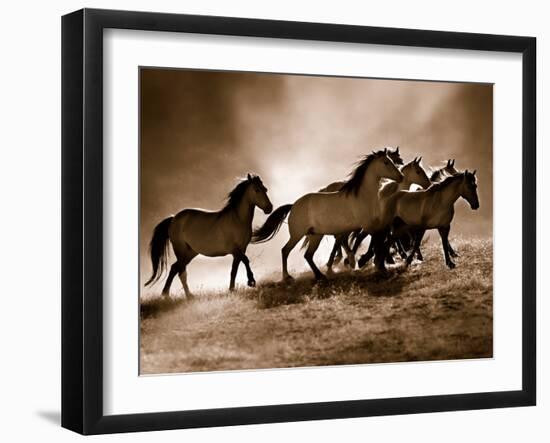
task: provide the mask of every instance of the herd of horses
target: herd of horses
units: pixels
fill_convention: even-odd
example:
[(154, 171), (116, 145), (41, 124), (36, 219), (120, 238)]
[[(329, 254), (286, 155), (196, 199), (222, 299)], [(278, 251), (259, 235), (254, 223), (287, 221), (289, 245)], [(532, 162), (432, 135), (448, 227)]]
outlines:
[[(167, 267), (168, 245), (172, 245), (176, 260), (170, 267), (162, 293), (167, 297), (173, 280), (178, 274), (187, 298), (192, 296), (187, 283), (187, 266), (197, 254), (212, 257), (233, 255), (229, 289), (233, 291), (239, 264), (244, 262), (250, 287), (256, 284), (246, 251), (249, 244), (266, 242), (276, 235), (284, 221), (288, 218), (289, 239), (282, 249), (282, 272), (284, 280), (292, 280), (287, 268), (287, 260), (290, 253), (303, 238), (304, 257), (318, 280), (327, 279), (314, 262), (314, 255), (324, 235), (334, 235), (335, 242), (327, 264), (327, 272), (332, 272), (333, 263), (346, 255), (346, 263), (353, 269), (356, 265), (355, 256), (362, 241), (370, 234), (371, 238), (369, 250), (358, 259), (358, 266), (363, 267), (372, 257), (375, 266), (382, 273), (386, 273), (386, 263), (393, 263), (391, 250), (395, 249), (409, 266), (415, 256), (422, 261), (420, 246), (426, 230), (437, 229), (441, 238), (446, 265), (451, 269), (456, 266), (452, 259), (457, 255), (449, 242), (449, 233), (454, 214), (454, 203), (462, 196), (474, 211), (479, 208), (476, 171), (459, 171), (454, 168), (454, 160), (448, 160), (445, 166), (434, 171), (429, 178), (421, 163), (421, 157), (404, 164), (398, 148), (380, 150), (364, 156), (357, 164), (347, 180), (333, 183), (318, 191), (304, 195), (293, 203), (283, 205), (274, 210), (265, 186), (259, 176), (249, 174), (229, 193), (226, 204), (220, 211), (207, 211), (199, 209), (185, 209), (163, 220), (155, 227), (150, 244), (152, 275), (146, 286), (159, 280)], [(269, 215), (263, 225), (255, 229), (251, 226), (256, 206)]]

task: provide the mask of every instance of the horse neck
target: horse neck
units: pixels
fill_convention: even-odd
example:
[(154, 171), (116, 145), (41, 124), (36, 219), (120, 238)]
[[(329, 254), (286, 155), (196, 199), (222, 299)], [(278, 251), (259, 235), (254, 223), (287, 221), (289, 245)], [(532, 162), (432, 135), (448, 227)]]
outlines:
[(255, 205), (245, 197), (243, 197), (235, 209), (235, 213), (238, 219), (244, 224), (251, 225), (254, 213), (254, 209)]
[(461, 182), (459, 181), (454, 181), (454, 182), (445, 187), (440, 191), (442, 204), (446, 206), (452, 206), (460, 196), (459, 190)]
[(411, 185), (415, 183), (406, 176), (408, 175), (404, 175), (404, 177), (401, 183), (398, 183), (397, 190), (400, 191), (405, 190), (409, 190)]
[[(365, 198), (370, 199), (366, 201), (376, 201), (378, 193), (379, 189), (379, 185), (381, 177), (380, 177), (375, 174), (369, 174), (367, 170), (364, 178), (358, 193), (359, 198), (363, 199)], [(376, 200), (369, 200), (374, 197)]]

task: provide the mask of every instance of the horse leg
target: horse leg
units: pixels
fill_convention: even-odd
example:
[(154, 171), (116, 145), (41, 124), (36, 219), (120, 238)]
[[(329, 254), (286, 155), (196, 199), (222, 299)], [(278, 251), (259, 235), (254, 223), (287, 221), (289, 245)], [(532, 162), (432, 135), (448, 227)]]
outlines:
[(248, 279), (247, 283), (249, 287), (254, 287), (256, 286), (256, 282), (252, 271), (250, 265), (248, 257), (243, 253), (242, 252), (241, 259), (241, 260), (244, 264), (246, 268), (247, 275), (247, 279)]
[(166, 281), (162, 291), (162, 295), (165, 297), (169, 297), (170, 288), (173, 280), (175, 277), (180, 271), (180, 265), (178, 261), (174, 262), (176, 263), (173, 263), (170, 269), (169, 274)]
[(347, 242), (348, 234), (344, 234), (340, 237), (342, 249), (343, 248), (347, 255), (347, 262), (352, 270), (355, 268), (356, 264), (355, 259), (355, 255), (349, 246), (348, 241)]
[(377, 269), (382, 273), (386, 273), (385, 262), (389, 254), (389, 249), (392, 243), (395, 239), (390, 235), (388, 236), (388, 230), (387, 230), (376, 233), (372, 237), (371, 244), (374, 240), (373, 250), (374, 248), (374, 263)]
[(454, 262), (451, 259), (449, 252), (448, 245), (449, 245), (448, 240), (448, 236), (450, 229), (449, 225), (438, 229), (439, 232), (441, 237), (446, 265), (451, 269), (455, 268), (456, 266)]
[(334, 263), (338, 263), (341, 261), (343, 256), (341, 247), (339, 243), (338, 242), (338, 237), (336, 236), (334, 236), (335, 240), (335, 243), (333, 248), (334, 254), (333, 264)]
[(358, 231), (355, 237), (355, 241), (353, 246), (352, 251), (354, 255), (356, 254), (361, 244), (368, 235), (364, 230), (358, 230)]
[(371, 240), (367, 252), (361, 256), (358, 262), (359, 269), (365, 266), (375, 254), (375, 242), (376, 244), (375, 236), (371, 235)]
[(335, 240), (335, 242), (328, 260), (327, 263), (327, 273), (332, 273), (332, 267), (336, 257), (339, 251), (340, 252), (341, 251), (339, 242), (339, 238), (336, 236), (334, 236)]
[(394, 247), (397, 251), (397, 247), (396, 245), (397, 241), (395, 240), (390, 242), (389, 242), (387, 254), (385, 259), (387, 264), (395, 264), (395, 259), (394, 261), (393, 255), (391, 251), (391, 246), (395, 246)]
[[(421, 252), (420, 245), (420, 243), (417, 248), (416, 253), (417, 258), (419, 261), (423, 261), (423, 256)], [(426, 231), (424, 230), (422, 230), (420, 234), (420, 241), (422, 241), (423, 235), (424, 237)]]
[(197, 254), (191, 247), (185, 244), (184, 248), (177, 251), (176, 256), (178, 257), (179, 269), (179, 277), (185, 293), (187, 299), (193, 298), (193, 295), (189, 289), (187, 282), (187, 275), (186, 268), (187, 266)]
[(420, 231), (417, 231), (413, 233), (412, 249), (406, 260), (406, 267), (410, 266), (412, 262), (417, 251), (419, 251), (419, 247), (421, 243), (423, 236), (425, 232), (424, 230)]
[(452, 258), (457, 258), (459, 256), (456, 252), (452, 247), (449, 241), (448, 242), (448, 247), (449, 253)]
[(241, 256), (238, 252), (233, 254), (233, 259), (230, 276), (230, 280), (229, 291), (233, 291), (235, 287), (235, 281), (239, 265), (241, 261)]
[(400, 239), (397, 239), (395, 243), (395, 246), (401, 258), (404, 260), (407, 258), (407, 254), (403, 245)]
[(289, 274), (287, 268), (287, 262), (288, 256), (292, 250), (294, 248), (301, 238), (302, 237), (293, 237), (291, 236), (281, 251), (282, 259), (282, 271), (283, 281), (288, 280), (292, 280), (292, 278)]
[(308, 238), (309, 244), (304, 256), (306, 260), (310, 266), (315, 276), (316, 280), (321, 280), (326, 278), (320, 271), (315, 264), (313, 258), (314, 254), (318, 247), (322, 239), (323, 235), (308, 234)]

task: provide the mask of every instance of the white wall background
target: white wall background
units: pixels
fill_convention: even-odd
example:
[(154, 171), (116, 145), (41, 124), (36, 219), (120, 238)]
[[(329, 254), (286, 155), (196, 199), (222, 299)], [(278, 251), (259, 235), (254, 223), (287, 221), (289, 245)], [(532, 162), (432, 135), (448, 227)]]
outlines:
[[(47, 2), (5, 2), (2, 9), (0, 87), (0, 264), (2, 308), (0, 312), (0, 435), (3, 441), (72, 441), (84, 438), (59, 427), (60, 395), (60, 15), (84, 7), (127, 9), (309, 21), (537, 36), (538, 40), (538, 123), (539, 171), (544, 171), (545, 161), (542, 155), (544, 123), (550, 121), (549, 94), (542, 80), (550, 75), (550, 32), (546, 3), (538, 1), (492, 2), (466, 1), (456, 2), (395, 0), (366, 2), (341, 1), (328, 3), (297, 1), (202, 0), (171, 2), (166, 0), (60, 1)], [(548, 344), (550, 328), (545, 320), (549, 304), (542, 296), (549, 288), (548, 274), (539, 280), (539, 382), (537, 407), (358, 419), (120, 435), (97, 437), (94, 441), (220, 441), (325, 441), (346, 440), (447, 442), (480, 441), (549, 441), (550, 387), (546, 377), (550, 367)], [(539, 226), (548, 225), (550, 218), (548, 202), (549, 182), (539, 175)], [(539, 276), (550, 264), (550, 260), (539, 253)], [(539, 250), (550, 246), (548, 234), (540, 233)]]

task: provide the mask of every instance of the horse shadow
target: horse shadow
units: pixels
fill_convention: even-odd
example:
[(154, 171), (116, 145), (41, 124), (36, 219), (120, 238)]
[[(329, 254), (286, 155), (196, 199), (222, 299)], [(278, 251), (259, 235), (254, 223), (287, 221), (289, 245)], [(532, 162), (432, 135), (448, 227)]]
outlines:
[(344, 294), (352, 296), (393, 297), (402, 294), (405, 285), (410, 284), (416, 277), (407, 273), (405, 268), (398, 266), (390, 268), (383, 274), (373, 269), (362, 271), (343, 271), (329, 275), (326, 280), (316, 280), (311, 276), (305, 273), (290, 281), (281, 282), (265, 282), (260, 284), (255, 294), (250, 294), (257, 299), (259, 307), (265, 309), (274, 308), (280, 306), (304, 303), (313, 299), (326, 299), (340, 296)]

